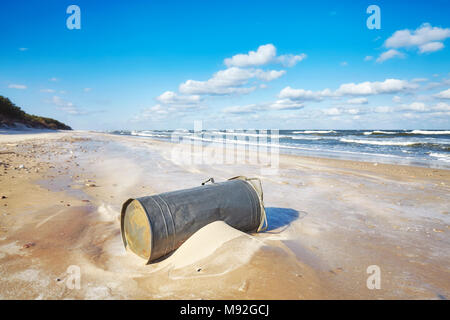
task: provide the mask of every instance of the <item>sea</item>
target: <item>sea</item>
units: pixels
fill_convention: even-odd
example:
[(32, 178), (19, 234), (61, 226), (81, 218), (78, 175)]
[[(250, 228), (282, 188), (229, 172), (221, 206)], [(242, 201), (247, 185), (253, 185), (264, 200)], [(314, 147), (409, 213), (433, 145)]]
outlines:
[(196, 141), (205, 144), (216, 144), (233, 143), (241, 145), (276, 147), (280, 153), (374, 162), (394, 164), (411, 165), (438, 168), (450, 169), (450, 130), (317, 130), (205, 130), (197, 132), (190, 130), (144, 130), (132, 131), (124, 130), (108, 131), (112, 134), (133, 136), (139, 139), (153, 139), (176, 142), (181, 141), (185, 142)]

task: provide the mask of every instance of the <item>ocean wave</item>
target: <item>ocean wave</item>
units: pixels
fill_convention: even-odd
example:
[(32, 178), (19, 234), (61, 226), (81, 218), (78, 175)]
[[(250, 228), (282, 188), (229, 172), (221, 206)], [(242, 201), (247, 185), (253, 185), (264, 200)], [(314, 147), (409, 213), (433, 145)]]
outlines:
[(405, 141), (383, 140), (377, 140), (379, 141), (374, 140), (354, 139), (341, 138), (339, 141), (347, 143), (351, 143), (371, 145), (388, 146), (396, 146), (419, 147), (423, 147), (431, 149), (449, 151), (450, 149), (450, 143), (437, 143), (418, 141)]
[(376, 131), (370, 131), (362, 133), (365, 135), (384, 135), (399, 134), (399, 132), (385, 131), (380, 131), (374, 130)]
[(293, 131), (294, 134), (321, 134), (336, 133), (336, 131), (332, 130), (306, 130), (304, 131)]
[(438, 158), (438, 160), (441, 160), (445, 162), (450, 162), (450, 154), (433, 153), (429, 153), (429, 156), (436, 158)]
[(423, 144), (423, 143), (415, 141), (394, 141), (390, 140), (380, 141), (367, 140), (359, 139), (352, 139), (343, 138), (339, 139), (341, 142), (352, 143), (362, 144), (375, 145), (396, 146), (411, 146), (419, 144)]
[(131, 135), (135, 136), (152, 137), (162, 137), (166, 138), (169, 137), (168, 135), (164, 134), (160, 134), (147, 131), (146, 132), (144, 131), (140, 132), (136, 131), (132, 131), (131, 134)]
[(450, 135), (450, 130), (437, 131), (425, 130), (414, 130), (410, 132), (406, 132), (409, 134), (432, 135)]
[[(254, 133), (235, 131), (237, 132), (231, 131), (227, 132), (219, 131), (207, 131), (203, 132), (203, 134), (214, 135), (239, 136), (254, 137), (258, 137), (279, 138), (288, 138), (291, 136), (285, 135), (280, 135), (274, 134), (270, 131), (272, 130), (267, 130), (266, 133)], [(256, 130), (260, 132), (263, 130)]]
[(291, 139), (298, 140), (324, 140), (324, 138), (318, 137), (301, 136), (290, 136)]

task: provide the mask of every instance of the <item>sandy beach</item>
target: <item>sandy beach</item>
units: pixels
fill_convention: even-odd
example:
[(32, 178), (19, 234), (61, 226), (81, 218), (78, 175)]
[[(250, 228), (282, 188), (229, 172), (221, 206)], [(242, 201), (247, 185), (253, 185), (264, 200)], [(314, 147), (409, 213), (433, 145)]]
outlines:
[[(171, 161), (172, 143), (154, 140), (92, 132), (75, 131), (48, 133), (0, 134), (0, 299), (448, 299), (450, 295), (450, 170), (287, 155), (281, 155), (277, 175), (262, 175), (260, 166), (252, 164), (198, 164), (181, 165)], [(157, 263), (146, 265), (142, 259), (124, 249), (121, 238), (119, 216), (122, 203), (129, 198), (193, 187), (210, 177), (221, 181), (237, 175), (262, 179), (269, 229), (259, 234), (245, 234), (221, 222), (215, 222), (198, 231), (170, 256)], [(381, 288), (372, 290), (367, 288), (367, 267), (377, 265), (381, 273)], [(80, 288), (68, 286), (70, 265), (80, 267)]]

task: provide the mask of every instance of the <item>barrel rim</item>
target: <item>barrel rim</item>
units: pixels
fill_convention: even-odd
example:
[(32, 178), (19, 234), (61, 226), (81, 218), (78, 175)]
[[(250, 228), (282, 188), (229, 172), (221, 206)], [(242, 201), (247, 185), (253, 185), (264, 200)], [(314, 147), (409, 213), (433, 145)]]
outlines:
[[(260, 179), (258, 178), (249, 178), (245, 176), (236, 176), (228, 179), (229, 180), (241, 180), (246, 182), (253, 188), (256, 193), (259, 200), (260, 210), (261, 211), (260, 216), (261, 221), (257, 230), (257, 232), (263, 231), (267, 229), (268, 225), (265, 207), (264, 208), (263, 193), (262, 184)], [(260, 187), (258, 188), (254, 185), (253, 180), (258, 180)]]
[(137, 255), (139, 257), (147, 261), (147, 263), (151, 260), (151, 256), (153, 251), (153, 233), (152, 228), (147, 210), (145, 208), (139, 200), (140, 199), (130, 198), (123, 204), (121, 212), (121, 233), (122, 239), (125, 249), (128, 247), (125, 232), (124, 224), (125, 214), (126, 210), (130, 204), (134, 201), (136, 201), (139, 205), (140, 209), (145, 213), (147, 219), (149, 234), (150, 232), (150, 249), (148, 257), (145, 258), (134, 252), (133, 253)]

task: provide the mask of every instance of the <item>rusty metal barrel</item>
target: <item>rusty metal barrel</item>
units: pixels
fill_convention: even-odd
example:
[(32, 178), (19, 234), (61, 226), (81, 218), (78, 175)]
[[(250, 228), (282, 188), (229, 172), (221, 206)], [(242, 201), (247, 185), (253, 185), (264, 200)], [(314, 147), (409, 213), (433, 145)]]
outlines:
[(256, 178), (249, 178), (238, 176), (223, 182), (217, 183), (211, 178), (200, 186), (189, 189), (181, 190), (127, 200), (123, 205), (121, 213), (121, 231), (123, 242), (125, 247), (144, 259), (149, 263), (165, 256), (176, 249), (194, 233), (209, 223), (220, 220), (237, 229), (247, 233), (259, 232), (267, 227), (267, 221), (263, 201), (263, 194), (260, 180)]

